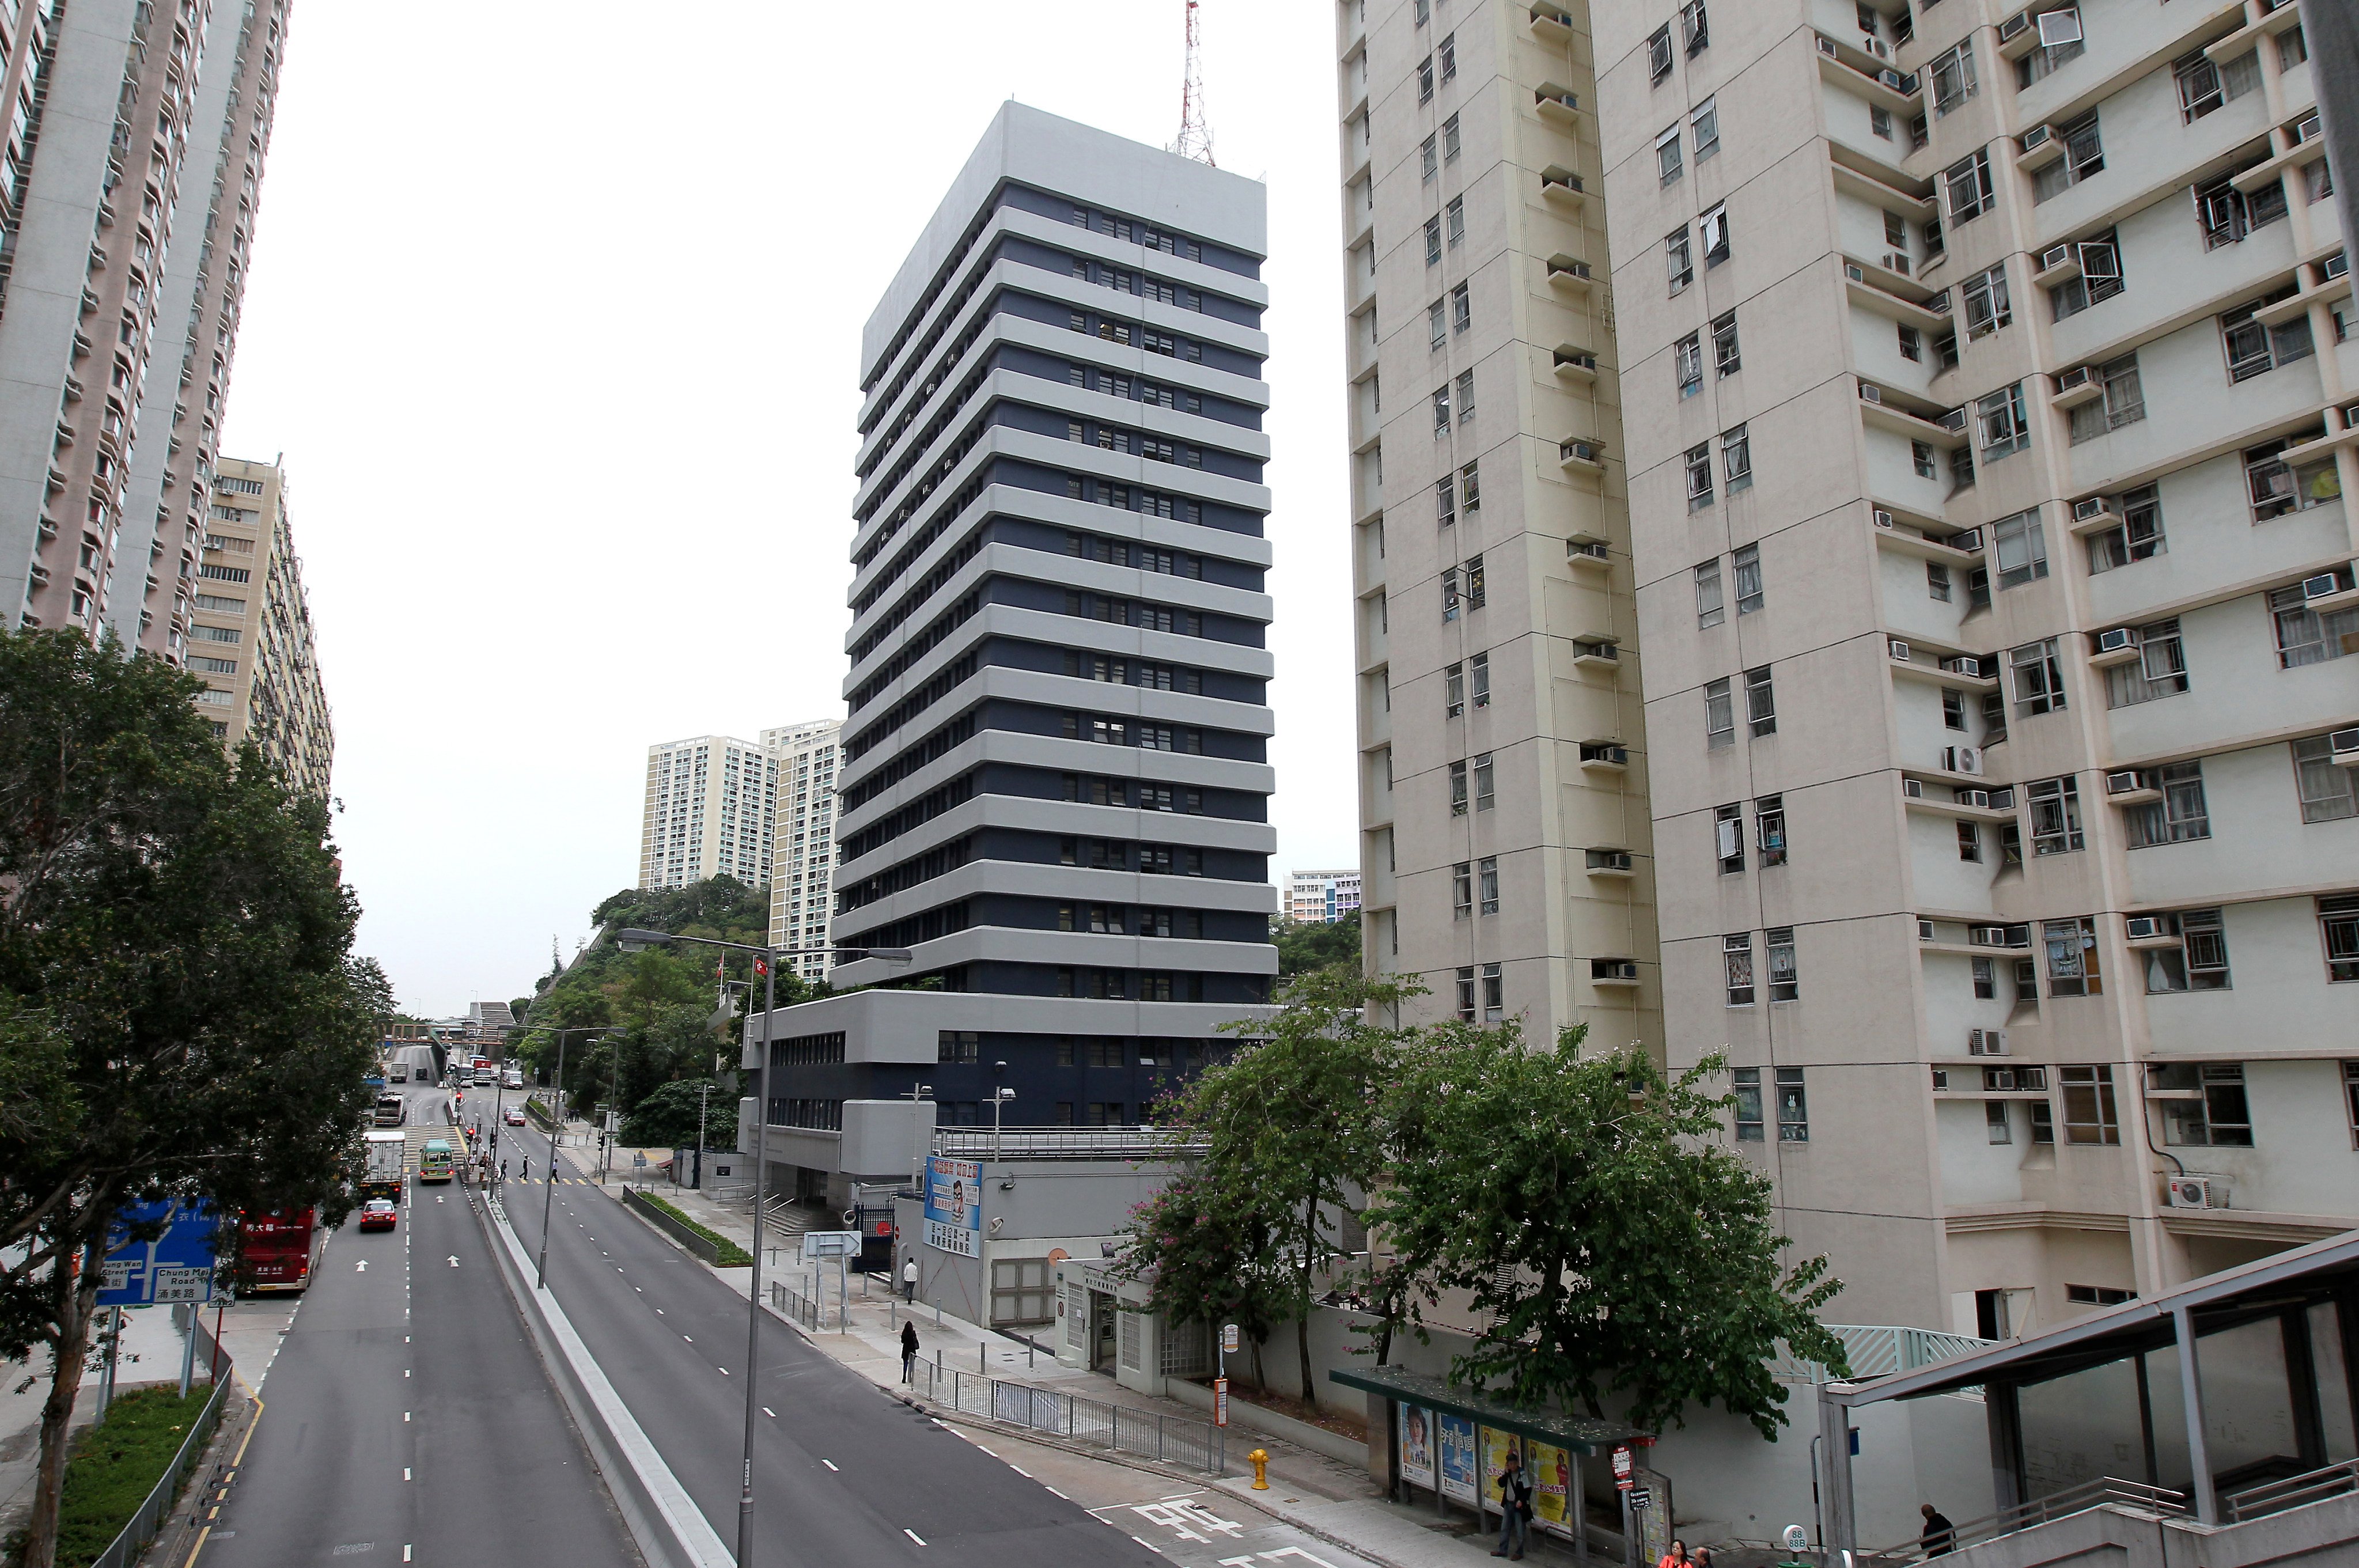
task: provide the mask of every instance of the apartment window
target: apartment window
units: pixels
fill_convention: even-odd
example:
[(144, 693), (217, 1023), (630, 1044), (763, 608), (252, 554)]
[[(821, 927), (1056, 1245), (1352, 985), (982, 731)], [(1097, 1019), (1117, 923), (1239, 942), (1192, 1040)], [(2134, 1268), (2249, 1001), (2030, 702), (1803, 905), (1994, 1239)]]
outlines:
[(1430, 22), (1431, 0), (1415, 0), (1414, 8), (1414, 23), (1416, 27), (1422, 27)]
[(1447, 771), (1451, 813), (1452, 817), (1466, 816), (1469, 808), (1468, 770), (1466, 761), (1451, 761), (1447, 766)]
[(1810, 1134), (1803, 1068), (1799, 1067), (1779, 1067), (1775, 1070), (1779, 1142), (1796, 1143), (1809, 1141)]
[(1446, 383), (1432, 393), (1431, 401), (1433, 430), (1436, 440), (1447, 435), (1451, 427), (1450, 395), (1450, 386)]
[(2211, 836), (2207, 804), (2200, 759), (2162, 766), (2157, 772), (2163, 799), (2133, 809), (2126, 813), (2127, 847), (2132, 849), (2206, 839)]
[[(1736, 1068), (1732, 1073), (1734, 1132), (1738, 1141), (1764, 1141), (1765, 1127), (1759, 1068)], [(2354, 1107), (2359, 1107), (2359, 1087), (2354, 1090)], [(2359, 1126), (2359, 1110), (2354, 1110), (2354, 1126)]]
[(2093, 917), (2082, 917), (2041, 922), (2041, 938), (2046, 958), (2049, 996), (2092, 996), (2103, 994)]
[(1443, 37), (1438, 50), (1441, 80), (1445, 82), (1454, 79), (1457, 70), (1455, 55), (1454, 37), (1454, 33)]
[(1473, 757), (1473, 770), (1474, 795), (1474, 807), (1477, 811), (1492, 811), (1495, 805), (1495, 770), (1492, 754), (1484, 753)]
[(1484, 915), (1496, 915), (1499, 911), (1499, 880), (1496, 857), (1484, 857), (1478, 862), (1479, 912)]
[(1465, 597), (1468, 608), (1483, 608), (1486, 601), (1486, 577), (1483, 556), (1477, 555), (1469, 558), (1464, 565)]
[(2330, 738), (2321, 735), (2291, 743), (2302, 822), (2312, 823), (2346, 819), (2359, 814), (2359, 771), (2339, 766), (2333, 761)]
[(2006, 1101), (2002, 1100), (1985, 1101), (1986, 1141), (1993, 1145), (2011, 1144), (2013, 1140), (2011, 1118)]
[(1934, 114), (1938, 117), (1945, 115), (1976, 94), (1978, 86), (1971, 40), (1962, 40), (1959, 44), (1933, 59), (1925, 70), (1931, 90)]
[(1765, 937), (1769, 975), (1769, 1000), (1773, 1002), (1792, 1001), (1799, 999), (1799, 978), (1793, 928), (1774, 928), (1767, 931)]
[(1786, 865), (1788, 858), (1786, 821), (1781, 794), (1760, 797), (1756, 802), (1756, 843), (1760, 865), (1764, 869)]
[(1471, 421), (1474, 414), (1474, 374), (1471, 369), (1461, 374), (1455, 378), (1459, 403), (1458, 420), (1462, 424)]
[[(1753, 482), (1746, 425), (1741, 424), (1722, 434), (1721, 441), (1723, 475), (1728, 493), (1732, 495), (1751, 487)], [(1756, 550), (1756, 573), (1757, 579), (1757, 550)]]
[(1675, 124), (1658, 136), (1656, 142), (1659, 184), (1666, 187), (1679, 180), (1684, 173), (1680, 126)]
[(2111, 1064), (2064, 1066), (2058, 1070), (2062, 1090), (2066, 1140), (2069, 1144), (2118, 1146), (2121, 1140)]
[(1715, 99), (1708, 98), (1690, 114), (1690, 127), (1694, 147), (1694, 160), (1699, 164), (1715, 156), (1719, 146)]
[(1462, 716), (1463, 712), (1463, 666), (1460, 663), (1451, 663), (1444, 670), (1445, 716), (1452, 718)]
[(1456, 332), (1465, 332), (1471, 326), (1471, 298), (1469, 285), (1462, 283), (1452, 289), (1451, 299), (1451, 329)]
[(1726, 934), (1723, 938), (1723, 966), (1727, 1007), (1752, 1006), (1756, 998), (1751, 933)]
[(1424, 224), (1426, 260), (1427, 267), (1438, 266), (1442, 257), (1443, 251), (1441, 220), (1438, 216), (1427, 219)]
[(1683, 0), (1679, 11), (1686, 55), (1691, 58), (1709, 46), (1708, 20), (1706, 0)]
[(1472, 863), (1457, 863), (1452, 868), (1453, 912), (1455, 918), (1470, 918), (1473, 910), (1473, 880)]
[(1940, 333), (1934, 341), (1933, 348), (1937, 371), (1945, 371), (1958, 368), (1961, 362), (1958, 334), (1954, 329)]
[(2175, 617), (2136, 628), (2140, 659), (2133, 662), (2109, 667), (2105, 671), (2109, 707), (2119, 708), (2184, 693), (2190, 686), (2179, 619)]
[(1683, 226), (1667, 236), (1664, 243), (1670, 294), (1675, 295), (1685, 289), (1692, 280), (1693, 273), (1690, 232)]
[(2228, 956), (2220, 909), (2189, 910), (2160, 917), (2164, 930), (2180, 940), (2180, 945), (2143, 947), (2135, 951), (2145, 970), (2146, 991), (2150, 995), (2231, 989)]
[[(1491, 699), (1490, 667), (1487, 653), (1476, 653), (1471, 661), (1472, 692), (1473, 705), (1477, 708), (1488, 706)], [(1479, 760), (1487, 768), (1487, 758)], [(1486, 789), (1479, 792), (1488, 793)]]
[(1737, 609), (1740, 615), (1759, 611), (1766, 601), (1759, 545), (1745, 545), (1738, 548), (1732, 556)]
[(1453, 198), (1447, 205), (1445, 212), (1448, 244), (1453, 246), (1460, 245), (1465, 238), (1463, 198)]
[(2025, 789), (2035, 855), (2050, 855), (2084, 850), (2085, 841), (2079, 808), (2076, 775), (2033, 782)]
[(2011, 323), (2011, 308), (2005, 267), (2001, 264), (1964, 279), (1960, 288), (1969, 339), (1986, 335)]
[(1421, 178), (1431, 180), (1438, 173), (1440, 163), (1440, 150), (1438, 135), (1429, 135), (1422, 142), (1420, 147), (1420, 159)]
[(1921, 363), (1923, 356), (1923, 345), (1921, 334), (1916, 327), (1899, 324), (1897, 328), (1898, 350), (1904, 360)]
[(1700, 629), (1708, 629), (1722, 625), (1724, 619), (1723, 586), (1719, 559), (1715, 558), (1694, 568), (1693, 577)]
[(2035, 1145), (2054, 1145), (2055, 1136), (2052, 1103), (2045, 1097), (2028, 1102), (2031, 1127), (2031, 1142)]
[(1941, 699), (1944, 725), (1949, 730), (1963, 733), (1969, 730), (1964, 693), (1952, 689), (1942, 689)]
[(1470, 461), (1460, 468), (1458, 478), (1464, 509), (1470, 515), (1479, 511), (1481, 504), (1478, 463)]
[(1492, 962), (1482, 965), (1484, 1023), (1498, 1023), (1504, 1017), (1504, 985), (1501, 963)]
[[(2359, 607), (2350, 607), (2323, 614), (2309, 609), (2299, 585), (2273, 591), (2269, 595), (2280, 665), (2284, 670), (2301, 668), (2343, 657), (2343, 639), (2359, 636)], [(2343, 571), (2335, 573), (2339, 586), (2350, 586), (2350, 580)]]
[(1434, 60), (1430, 53), (1419, 60), (1417, 72), (1419, 88), (1418, 100), (1420, 104), (1430, 103), (1433, 95), (1435, 83)]
[(1734, 732), (1732, 681), (1723, 678), (1706, 684), (1703, 689), (1706, 712), (1708, 749), (1718, 749), (1733, 745)]
[(2308, 432), (2245, 451), (2248, 496), (2252, 503), (2256, 521), (2266, 521), (2288, 512), (2327, 505), (2339, 499), (2342, 493), (2338, 471), (2332, 456), (2297, 467), (2285, 463), (2280, 455), (2288, 446), (2316, 439), (2324, 432), (2317, 426)]
[(2064, 147), (2063, 157), (2034, 174), (2034, 203), (2044, 201), (2104, 169), (2104, 163), (2097, 111), (2093, 110), (2056, 128)]
[(1688, 501), (1690, 512), (1701, 510), (1712, 505), (1713, 495), (1710, 452), (1708, 441), (1689, 449), (1684, 455), (1684, 463)]
[(2352, 1130), (2354, 1149), (2359, 1148), (2359, 1062), (2346, 1062), (2342, 1064), (2345, 1091), (2346, 1109)]
[(2173, 64), (2183, 119), (2191, 123), (2259, 86), (2260, 76), (2256, 51), (2249, 50), (2218, 65), (2200, 51), (2183, 57)]
[(2194, 201), (2207, 251), (2239, 243), (2256, 230), (2285, 217), (2288, 210), (2281, 181), (2272, 180), (2249, 192), (2236, 189), (2234, 180), (2250, 167), (2249, 163), (2195, 188)]
[(1918, 476), (1929, 480), (1937, 478), (1934, 449), (1927, 442), (1911, 441), (1912, 466)]
[(1440, 577), (1440, 589), (1442, 604), (1442, 620), (1446, 623), (1458, 620), (1461, 607), (1458, 568), (1444, 568)]
[(1979, 825), (1970, 821), (1960, 821), (1956, 825), (1959, 860), (1965, 863), (1981, 863), (1983, 856)]
[(1429, 349), (1439, 349), (1446, 341), (1448, 336), (1444, 299), (1437, 299), (1429, 305)]
[(1438, 526), (1452, 526), (1456, 519), (1456, 502), (1454, 480), (1446, 474), (1435, 484)]
[(1882, 139), (1895, 140), (1895, 123), (1890, 111), (1880, 106), (1870, 105), (1871, 134)]
[(2061, 321), (2123, 292), (2125, 287), (2116, 231), (2110, 229), (2077, 245), (2082, 275), (2065, 281), (2049, 292), (2052, 320)]
[(1745, 855), (1741, 803), (1729, 803), (1716, 809), (1714, 825), (1715, 851), (1721, 875), (1741, 874), (1745, 868)]
[(1732, 253), (1725, 203), (1721, 203), (1701, 215), (1698, 222), (1698, 229), (1707, 271), (1727, 260)]
[(1452, 161), (1460, 156), (1462, 145), (1459, 115), (1454, 114), (1444, 122), (1442, 128), (1443, 158), (1445, 162)]
[(2318, 909), (2327, 957), (2330, 984), (2359, 981), (2359, 896), (2343, 895), (2318, 899)]
[(1659, 84), (1670, 72), (1673, 58), (1670, 27), (1667, 24), (1649, 36), (1647, 43), (1650, 76), (1650, 84)]
[(2091, 573), (2113, 570), (2163, 552), (2167, 550), (2158, 486), (2148, 485), (2124, 494), (2118, 501), (2123, 524), (2090, 536), (2086, 542)]
[(2166, 1144), (2175, 1146), (2253, 1147), (2254, 1138), (2242, 1063), (2158, 1063), (2148, 1067), (2149, 1089), (2157, 1094), (2163, 1114)]
[(1952, 597), (1952, 585), (1949, 569), (1946, 565), (1939, 562), (1927, 562), (1928, 597), (1934, 602), (1950, 603)]
[(1980, 148), (1948, 168), (1943, 174), (1950, 223), (1953, 227), (1977, 217), (1993, 204), (1994, 190), (1987, 150)]
[(1701, 333), (1690, 333), (1674, 344), (1674, 361), (1679, 394), (1683, 399), (1700, 391), (1702, 380), (1702, 359)]
[(1745, 692), (1750, 735), (1756, 738), (1777, 733), (1777, 725), (1771, 670), (1765, 666), (1745, 672)]
[(1741, 362), (1735, 312), (1732, 310), (1713, 320), (1711, 325), (1715, 365), (1718, 376), (1723, 377), (1736, 373), (1741, 367)]
[(2315, 346), (2306, 313), (2274, 328), (2253, 320), (2255, 311), (2295, 292), (2290, 287), (2219, 317), (2231, 383), (2244, 381), (2312, 354)]
[(1472, 1023), (1477, 1019), (1475, 976), (1474, 969), (1469, 966), (1457, 969), (1455, 976), (1457, 999), (1457, 1015), (1461, 1021)]
[[(2031, 439), (2022, 387), (2019, 382), (1979, 398), (1976, 405), (1982, 444), (1981, 460), (1986, 464), (2028, 448)], [(2036, 529), (2036, 514), (2031, 514)]]

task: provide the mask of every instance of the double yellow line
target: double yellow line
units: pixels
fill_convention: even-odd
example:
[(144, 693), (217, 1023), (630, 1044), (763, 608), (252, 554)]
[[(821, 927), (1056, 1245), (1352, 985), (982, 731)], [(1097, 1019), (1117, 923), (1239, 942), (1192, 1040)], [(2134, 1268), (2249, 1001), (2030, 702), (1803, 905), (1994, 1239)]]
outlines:
[(206, 1520), (183, 1568), (191, 1568), (208, 1540), (228, 1485), (242, 1467), (244, 1455), (266, 1408), (257, 1391), (254, 1396), (255, 1412), (229, 1469), (222, 1488), (207, 1509)]

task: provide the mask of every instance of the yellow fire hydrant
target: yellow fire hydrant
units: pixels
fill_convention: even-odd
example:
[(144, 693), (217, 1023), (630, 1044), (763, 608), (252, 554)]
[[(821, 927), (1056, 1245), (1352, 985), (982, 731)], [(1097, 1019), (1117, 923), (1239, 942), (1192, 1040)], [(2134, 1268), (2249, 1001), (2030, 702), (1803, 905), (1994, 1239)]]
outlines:
[(1245, 1456), (1254, 1467), (1255, 1475), (1252, 1489), (1268, 1490), (1266, 1473), (1269, 1456), (1265, 1449), (1256, 1448)]

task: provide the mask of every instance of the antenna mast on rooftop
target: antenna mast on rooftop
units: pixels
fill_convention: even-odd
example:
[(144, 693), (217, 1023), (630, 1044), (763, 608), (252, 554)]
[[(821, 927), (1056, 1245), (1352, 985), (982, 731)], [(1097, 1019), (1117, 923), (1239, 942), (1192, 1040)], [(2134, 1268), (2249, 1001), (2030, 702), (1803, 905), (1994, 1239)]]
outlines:
[(1209, 166), (1217, 167), (1212, 152), (1212, 138), (1204, 115), (1204, 95), (1200, 60), (1201, 32), (1199, 0), (1185, 0), (1185, 26), (1186, 42), (1181, 122), (1178, 138), (1169, 149), (1180, 156), (1202, 161)]

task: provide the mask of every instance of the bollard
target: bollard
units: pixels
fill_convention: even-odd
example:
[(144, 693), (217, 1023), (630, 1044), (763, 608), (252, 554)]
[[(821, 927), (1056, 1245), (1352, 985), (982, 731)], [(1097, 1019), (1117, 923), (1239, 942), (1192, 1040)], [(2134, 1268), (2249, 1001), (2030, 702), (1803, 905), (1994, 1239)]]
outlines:
[(938, 1379), (942, 1368), (942, 1349), (938, 1345), (935, 1355), (935, 1371)]
[(1037, 1341), (1027, 1336), (1027, 1364), (1028, 1368), (1036, 1367)]
[(1255, 1477), (1251, 1489), (1265, 1490), (1268, 1489), (1266, 1478), (1266, 1471), (1269, 1457), (1265, 1449), (1256, 1448), (1247, 1454), (1248, 1462), (1254, 1466)]
[(987, 1375), (988, 1371), (985, 1344), (979, 1340), (978, 1345), (978, 1357), (979, 1372)]

